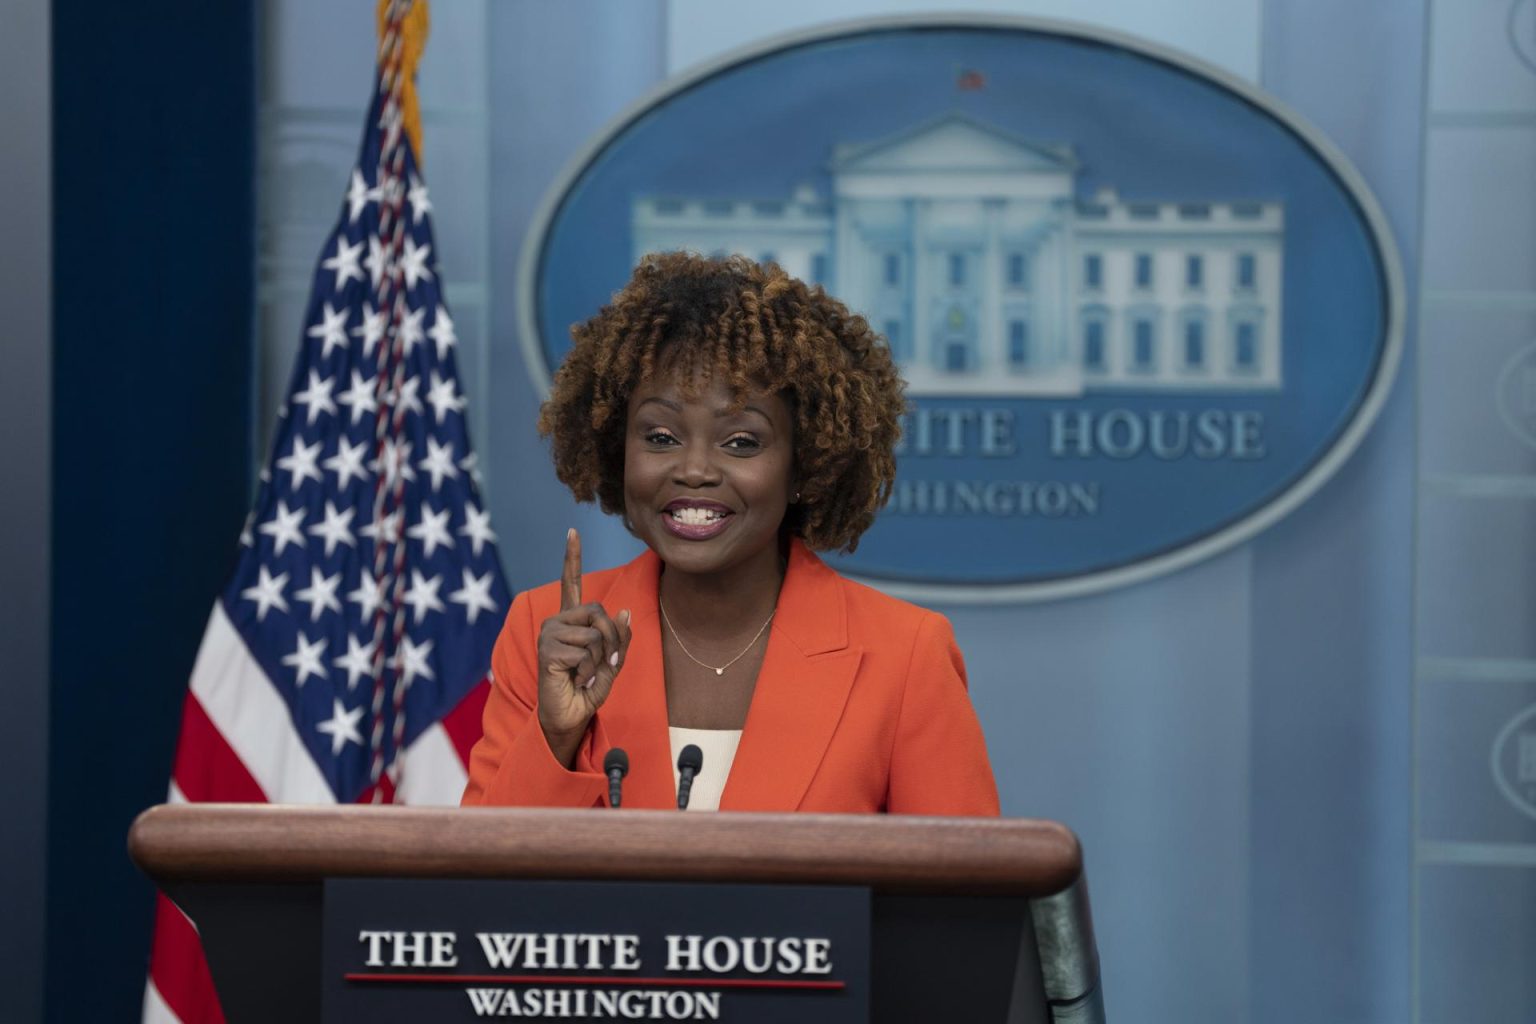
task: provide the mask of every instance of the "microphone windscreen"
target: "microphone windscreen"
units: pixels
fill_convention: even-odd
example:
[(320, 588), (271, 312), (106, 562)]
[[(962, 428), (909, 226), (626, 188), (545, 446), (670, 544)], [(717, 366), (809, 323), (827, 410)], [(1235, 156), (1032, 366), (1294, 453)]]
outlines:
[(696, 744), (688, 744), (681, 750), (678, 760), (679, 771), (690, 769), (697, 774), (702, 765), (702, 751)]
[(621, 777), (626, 776), (629, 769), (629, 760), (626, 752), (620, 748), (613, 748), (606, 754), (604, 762), (604, 773), (608, 774), (618, 770)]

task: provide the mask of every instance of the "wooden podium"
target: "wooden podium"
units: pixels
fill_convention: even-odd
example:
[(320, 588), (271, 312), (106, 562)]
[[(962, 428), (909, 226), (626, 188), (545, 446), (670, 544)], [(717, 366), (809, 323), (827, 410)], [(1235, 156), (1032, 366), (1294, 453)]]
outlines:
[(322, 895), (326, 879), (498, 879), (863, 887), (870, 892), (869, 1001), (871, 1021), (1102, 1022), (1104, 1011), (1079, 843), (1065, 826), (1032, 820), (587, 810), (330, 807), (201, 804), (156, 806), (140, 816), (129, 834), (129, 851), (136, 862), (197, 924), (215, 984), (230, 1022), (320, 1019)]

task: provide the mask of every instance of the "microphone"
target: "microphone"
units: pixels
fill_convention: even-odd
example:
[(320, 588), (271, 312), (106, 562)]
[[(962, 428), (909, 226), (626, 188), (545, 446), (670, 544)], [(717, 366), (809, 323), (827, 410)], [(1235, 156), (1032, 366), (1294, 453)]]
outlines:
[(689, 800), (692, 785), (695, 777), (702, 767), (702, 751), (696, 744), (688, 744), (681, 750), (678, 760), (679, 779), (678, 788), (678, 810), (686, 810)]
[(629, 769), (629, 760), (625, 751), (620, 748), (613, 748), (606, 754), (604, 762), (604, 771), (608, 778), (609, 790), (610, 807), (617, 808), (621, 806), (622, 782)]

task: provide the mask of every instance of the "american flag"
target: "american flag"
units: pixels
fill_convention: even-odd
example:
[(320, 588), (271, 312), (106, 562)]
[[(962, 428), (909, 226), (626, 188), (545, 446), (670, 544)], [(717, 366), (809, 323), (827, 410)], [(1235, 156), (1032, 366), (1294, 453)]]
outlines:
[[(428, 197), (404, 121), (412, 68), (401, 36), (411, 3), (392, 0), (383, 25), (376, 86), (357, 162), (335, 227), (325, 243), (314, 278), (300, 352), (254, 508), (240, 539), (238, 569), (215, 604), (192, 672), (169, 800), (305, 803), (356, 802), (457, 803), (465, 784), (470, 746), (478, 739), (492, 644), (509, 599), (468, 439), (454, 356), (455, 330), (442, 296)], [(161, 895), (144, 1010), (145, 1022), (223, 1021), (193, 925)]]

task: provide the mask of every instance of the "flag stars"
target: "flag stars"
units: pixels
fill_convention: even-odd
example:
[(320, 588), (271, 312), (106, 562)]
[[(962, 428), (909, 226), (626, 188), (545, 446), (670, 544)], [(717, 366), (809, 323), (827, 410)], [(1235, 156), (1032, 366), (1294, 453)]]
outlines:
[(424, 472), (430, 474), (434, 494), (438, 491), (444, 478), (457, 478), (459, 474), (454, 459), (452, 442), (445, 444), (439, 444), (435, 437), (427, 436), (428, 456), (417, 465)]
[[(461, 339), (437, 278), (439, 258), (430, 231), (431, 199), (418, 174), (382, 164), (352, 169), (336, 225), (324, 243), (302, 340), (301, 368), (279, 415), (279, 440), (263, 473), (263, 496), (242, 529), (241, 542), (254, 548), (230, 594), (243, 622), (275, 623), (258, 629), (274, 679), (291, 696), (315, 679), (299, 729), (316, 756), (358, 756), (386, 734), (384, 706), (372, 709), (366, 695), (390, 678), (402, 688), (437, 685), (435, 643), (450, 634), (488, 641), (505, 589), (494, 557), (497, 538), (477, 490), (478, 464), (452, 414), (466, 415), (467, 398), (449, 366)], [(391, 97), (383, 103), (384, 148), (403, 143), (400, 106)], [(456, 655), (440, 667), (460, 668)], [(376, 152), (376, 134), (365, 151)]]
[(336, 454), (324, 461), (323, 467), (336, 473), (338, 490), (345, 490), (353, 476), (360, 480), (366, 479), (367, 471), (364, 467), (363, 457), (366, 453), (367, 447), (366, 442), (358, 442), (355, 446), (349, 445), (345, 438), (338, 438), (338, 446)]
[(426, 309), (422, 307), (408, 312), (400, 321), (398, 333), (402, 351), (405, 356), (409, 356), (416, 345), (421, 343), (426, 336), (423, 324)]
[(445, 508), (439, 512), (433, 512), (427, 501), (421, 504), (421, 517), (417, 525), (408, 528), (406, 532), (407, 536), (422, 541), (425, 556), (430, 558), (438, 546), (452, 548), (454, 543), (447, 529), (447, 525), (451, 512), (451, 508)]
[(340, 699), (333, 698), (333, 713), (331, 718), (316, 725), (318, 731), (331, 737), (332, 756), (338, 756), (348, 743), (364, 744), (358, 726), (364, 712), (364, 708), (360, 706), (349, 711), (345, 707)]
[(389, 270), (391, 261), (389, 252), (377, 235), (370, 235), (368, 239), (369, 255), (364, 259), (363, 264), (369, 274), (370, 283), (373, 289), (377, 290), (383, 278)]
[(333, 271), (335, 275), (334, 291), (341, 292), (349, 280), (355, 279), (361, 281), (365, 278), (359, 264), (363, 245), (360, 241), (354, 245), (347, 245), (344, 237), (338, 233), (336, 240), (336, 253), (322, 262), (322, 267)]
[(334, 378), (322, 379), (315, 370), (308, 370), (308, 387), (292, 396), (292, 404), (306, 406), (306, 425), (313, 425), (322, 412), (336, 414), (337, 407), (332, 397), (335, 382)]
[(351, 380), (350, 387), (336, 396), (336, 400), (342, 405), (350, 407), (351, 413), (351, 423), (355, 426), (365, 414), (377, 411), (378, 407), (373, 381), (364, 378), (357, 370), (353, 369), (350, 373)]
[(308, 527), (308, 533), (324, 538), (324, 553), (328, 558), (339, 543), (355, 547), (355, 538), (350, 528), (350, 524), (356, 512), (355, 508), (349, 507), (344, 510), (338, 510), (332, 501), (325, 501), (324, 522)]
[(483, 478), (478, 466), (478, 457), (476, 453), (470, 451), (459, 463), (460, 468), (468, 473), (477, 486), (483, 486)]
[(419, 395), (421, 381), (419, 376), (410, 376), (401, 381), (397, 389), (392, 390), (387, 400), (394, 409), (400, 412), (421, 414), (423, 410), (421, 399)]
[(346, 197), (349, 209), (348, 215), (349, 223), (355, 224), (358, 218), (369, 202), (376, 202), (380, 196), (378, 188), (369, 188), (360, 171), (354, 167), (352, 173), (350, 186)]
[(345, 325), (349, 314), (346, 305), (339, 311), (334, 309), (329, 301), (323, 303), (321, 322), (310, 327), (305, 334), (309, 337), (322, 339), (322, 347), (321, 359), (328, 357), (334, 348), (347, 348), (347, 331)]
[(360, 576), (358, 588), (348, 593), (347, 599), (359, 605), (361, 618), (365, 621), (373, 617), (382, 604), (383, 597), (380, 585), (371, 572), (365, 569)]
[(438, 304), (436, 310), (432, 326), (428, 333), (436, 348), (437, 357), (439, 361), (446, 359), (448, 351), (456, 345), (457, 340), (454, 324), (445, 306)]
[(389, 514), (362, 528), (360, 533), (377, 543), (392, 545), (399, 541), (402, 516), (401, 509)]
[(433, 408), (436, 423), (441, 424), (448, 412), (462, 412), (466, 402), (465, 398), (457, 393), (456, 382), (452, 377), (445, 380), (440, 377), (436, 370), (430, 372), (431, 380), (427, 401)]
[(386, 488), (392, 488), (401, 480), (414, 481), (416, 477), (410, 459), (413, 445), (409, 442), (386, 439), (381, 443), (379, 456), (369, 464), (373, 471), (383, 476)]
[(302, 506), (290, 511), (283, 500), (279, 500), (273, 518), (263, 523), (258, 527), (258, 531), (273, 538), (275, 554), (280, 556), (290, 542), (304, 548), (305, 544), (300, 526), (305, 518), (305, 511)]
[(355, 637), (348, 633), (347, 638), (348, 649), (345, 656), (333, 660), (333, 665), (346, 671), (348, 691), (353, 690), (361, 677), (374, 678), (373, 662), (377, 648), (377, 640), (364, 645)]
[(428, 612), (441, 612), (445, 610), (445, 606), (437, 594), (443, 580), (441, 576), (434, 576), (429, 579), (423, 576), (419, 570), (411, 569), (412, 582), (410, 587), (402, 596), (401, 601), (412, 608), (414, 613), (414, 622), (420, 624)]
[[(301, 340), (301, 367), (279, 415), (277, 441), (262, 473), (262, 496), (241, 532), (242, 543), (252, 547), (225, 599), (263, 648), (257, 653), (282, 691), (309, 709), (294, 711), (299, 734), (320, 761), (361, 757), (387, 737), (391, 719), (382, 685), (453, 690), (482, 676), (484, 648), (459, 659), (459, 644), (488, 646), (506, 589), (495, 556), (496, 536), (476, 485), (479, 469), (462, 430), (467, 398), (450, 365), (461, 338), (441, 290), (440, 261), (430, 229), (432, 201), (413, 167), (380, 161), (352, 168), (331, 235), (324, 239)], [(385, 150), (405, 145), (400, 106), (386, 89), (382, 119)], [(363, 152), (377, 155), (380, 139), (376, 129)], [(434, 644), (453, 642), (439, 667)], [(401, 772), (398, 758), (383, 768), (393, 779)]]
[(462, 572), (462, 589), (449, 594), (449, 600), (464, 606), (468, 623), (474, 624), (480, 611), (493, 612), (497, 611), (497, 605), (489, 593), (493, 578), (493, 572), (488, 571), (481, 577), (475, 577), (467, 567)]
[(432, 247), (429, 243), (418, 248), (412, 238), (408, 234), (404, 240), (404, 249), (400, 261), (400, 269), (406, 279), (407, 289), (414, 289), (420, 280), (431, 280), (434, 276), (426, 264)]
[[(363, 353), (365, 358), (371, 358), (374, 348), (386, 333), (388, 314), (382, 310), (375, 310), (370, 302), (364, 302), (362, 322), (351, 330), (351, 335), (363, 337)], [(376, 241), (370, 237), (370, 243)], [(373, 269), (370, 263), (370, 274)]]
[(419, 645), (415, 644), (409, 636), (402, 636), (400, 647), (394, 660), (393, 665), (401, 674), (402, 685), (407, 688), (419, 677), (435, 681), (435, 676), (431, 668), (429, 660), (434, 641), (428, 639)]
[(294, 436), (291, 453), (276, 460), (277, 467), (290, 474), (290, 489), (296, 491), (301, 487), (305, 479), (311, 478), (318, 482), (323, 480), (316, 463), (321, 447), (321, 442), (317, 441), (306, 447), (299, 436)]
[(407, 193), (407, 199), (412, 209), (412, 224), (419, 224), (422, 217), (432, 209), (427, 187), (414, 173), (410, 179), (410, 187)]
[(311, 643), (302, 631), (297, 634), (297, 646), (293, 654), (285, 655), (281, 660), (282, 665), (295, 668), (296, 674), (295, 686), (302, 687), (308, 677), (312, 675), (322, 679), (328, 678), (322, 662), (322, 656), (328, 641), (323, 636)]
[(310, 618), (312, 622), (317, 621), (325, 610), (341, 612), (341, 605), (335, 594), (341, 580), (341, 573), (326, 577), (319, 568), (311, 566), (311, 585), (296, 592), (297, 599), (311, 606)]
[(474, 556), (479, 558), (483, 546), (487, 543), (495, 543), (497, 537), (491, 529), (489, 512), (478, 509), (472, 504), (467, 503), (465, 507), (466, 524), (458, 530), (459, 534), (470, 538)]
[(391, 205), (397, 203), (405, 192), (399, 177), (385, 167), (381, 166), (379, 180), (382, 202)]
[(255, 602), (257, 606), (256, 615), (258, 622), (263, 622), (266, 614), (273, 607), (286, 614), (289, 610), (283, 593), (289, 579), (289, 574), (285, 572), (273, 577), (265, 565), (258, 567), (259, 576), (257, 584), (242, 591), (242, 597)]

